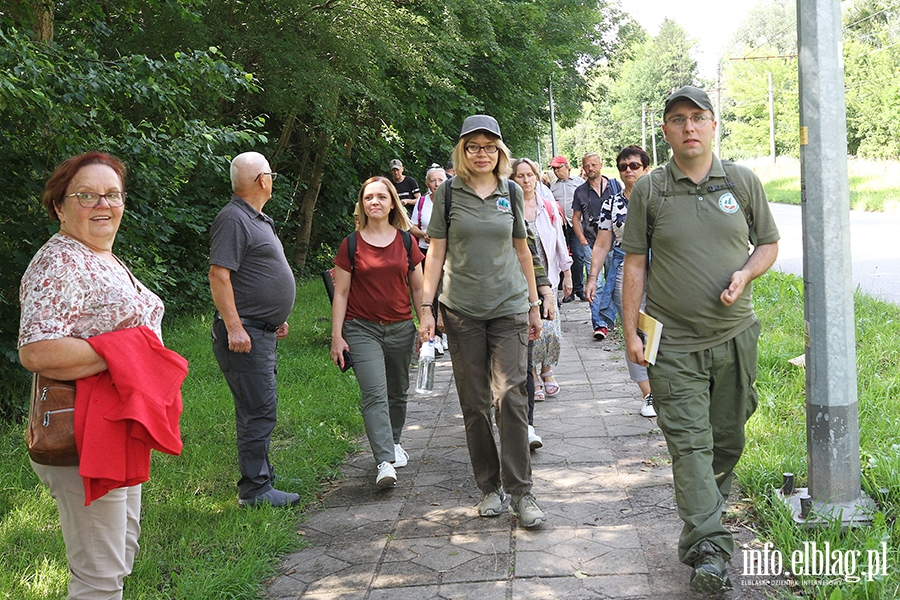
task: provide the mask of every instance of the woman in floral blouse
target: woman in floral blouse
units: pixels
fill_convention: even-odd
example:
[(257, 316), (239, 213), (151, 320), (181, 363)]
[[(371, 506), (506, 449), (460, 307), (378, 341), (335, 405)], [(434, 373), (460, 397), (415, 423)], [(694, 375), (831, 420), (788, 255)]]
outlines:
[[(27, 370), (55, 379), (74, 380), (88, 377), (108, 369), (105, 361), (85, 339), (104, 333), (145, 325), (160, 336), (164, 308), (161, 299), (139, 282), (111, 251), (124, 212), (126, 167), (119, 159), (97, 151), (72, 157), (58, 166), (46, 183), (42, 200), (51, 221), (59, 222), (61, 228), (37, 252), (23, 276), (20, 289), (21, 315), (18, 345), (20, 361)], [(122, 598), (123, 578), (130, 573), (139, 547), (141, 485), (118, 488), (85, 506), (85, 492), (78, 466), (64, 467), (42, 465), (32, 462), (32, 466), (57, 503), (70, 573), (67, 599)]]

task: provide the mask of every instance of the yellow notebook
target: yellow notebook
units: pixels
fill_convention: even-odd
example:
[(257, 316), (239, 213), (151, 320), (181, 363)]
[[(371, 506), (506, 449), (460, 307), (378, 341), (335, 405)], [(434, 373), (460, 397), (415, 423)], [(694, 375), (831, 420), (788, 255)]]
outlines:
[(644, 342), (644, 357), (647, 362), (651, 364), (655, 364), (660, 341), (663, 324), (659, 321), (648, 315), (641, 310), (639, 314), (638, 328), (639, 332), (643, 334)]

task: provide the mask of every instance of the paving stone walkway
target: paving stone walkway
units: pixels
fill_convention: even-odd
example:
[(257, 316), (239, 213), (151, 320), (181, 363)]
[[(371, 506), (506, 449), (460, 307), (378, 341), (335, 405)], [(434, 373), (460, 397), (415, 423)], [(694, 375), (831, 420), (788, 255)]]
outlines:
[[(498, 600), (519, 599), (700, 599), (688, 590), (689, 569), (677, 561), (676, 543), (681, 524), (676, 514), (669, 457), (655, 420), (641, 417), (639, 388), (630, 381), (624, 362), (621, 338), (615, 335), (602, 343), (591, 339), (588, 304), (574, 301), (562, 307), (563, 342), (560, 363), (554, 370), (562, 392), (535, 407), (535, 427), (545, 446), (532, 453), (534, 493), (549, 522), (541, 528), (525, 530), (507, 512), (496, 518), (479, 518), (475, 506), (481, 496), (471, 472), (462, 419), (448, 355), (437, 361), (434, 396), (411, 395), (403, 444), (411, 456), (408, 466), (398, 470), (398, 486), (387, 491), (374, 486), (375, 467), (365, 438), (360, 442), (366, 450), (347, 459), (340, 478), (300, 523), (310, 547), (284, 558), (279, 575), (268, 584), (268, 599), (336, 600), (341, 599), (395, 600), (454, 599)], [(742, 586), (740, 550), (729, 569), (736, 589), (723, 597), (745, 600), (764, 598), (764, 587)], [(743, 526), (734, 527), (739, 542), (752, 542), (752, 533)]]

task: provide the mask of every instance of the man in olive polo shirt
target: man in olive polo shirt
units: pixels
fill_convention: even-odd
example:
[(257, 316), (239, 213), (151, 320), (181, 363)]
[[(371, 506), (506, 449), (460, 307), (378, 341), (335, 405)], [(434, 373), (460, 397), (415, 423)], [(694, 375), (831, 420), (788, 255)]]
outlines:
[(643, 365), (643, 342), (637, 331), (638, 317), (650, 257), (646, 312), (664, 324), (656, 363), (648, 369), (658, 421), (673, 461), (672, 466), (677, 506), (684, 525), (678, 544), (679, 560), (693, 568), (689, 588), (697, 593), (716, 594), (732, 589), (725, 564), (735, 549), (732, 535), (721, 523), (725, 500), (730, 492), (733, 470), (744, 448), (744, 425), (756, 408), (757, 341), (761, 329), (751, 302), (752, 280), (763, 274), (775, 261), (779, 236), (760, 181), (748, 168), (719, 160), (711, 151), (717, 125), (708, 95), (697, 87), (685, 86), (668, 97), (665, 106), (662, 130), (673, 151), (672, 161), (636, 182), (629, 203), (628, 223), (624, 235), (623, 327), (629, 359)]

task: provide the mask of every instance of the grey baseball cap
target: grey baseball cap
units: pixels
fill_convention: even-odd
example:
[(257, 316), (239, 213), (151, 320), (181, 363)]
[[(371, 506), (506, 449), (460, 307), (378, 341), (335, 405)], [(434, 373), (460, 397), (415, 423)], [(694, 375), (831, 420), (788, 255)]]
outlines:
[(481, 130), (486, 131), (502, 139), (499, 125), (495, 118), (487, 115), (474, 115), (465, 119), (459, 137), (461, 138), (468, 134)]
[(398, 159), (394, 159), (389, 162), (389, 170), (402, 168), (403, 166), (402, 162)]
[(664, 116), (668, 113), (672, 105), (677, 102), (683, 100), (690, 101), (700, 108), (714, 113), (714, 109), (709, 97), (706, 92), (701, 89), (694, 86), (685, 86), (670, 94), (667, 98), (664, 111)]

